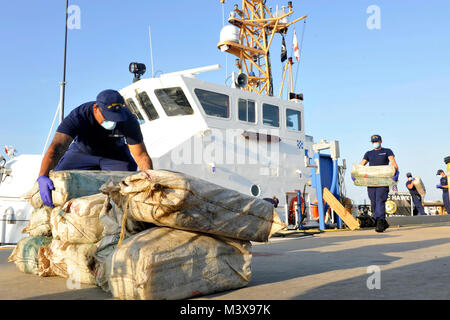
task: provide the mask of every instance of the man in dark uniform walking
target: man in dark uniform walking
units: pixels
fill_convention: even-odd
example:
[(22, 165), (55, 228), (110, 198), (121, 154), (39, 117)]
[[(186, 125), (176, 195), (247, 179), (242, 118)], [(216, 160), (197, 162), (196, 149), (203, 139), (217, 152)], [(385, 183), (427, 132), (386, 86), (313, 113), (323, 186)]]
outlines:
[[(395, 176), (391, 179), (398, 181), (399, 172), (397, 163), (396, 163), (394, 154), (391, 149), (381, 147), (382, 139), (380, 135), (374, 135), (370, 138), (374, 149), (366, 152), (360, 164), (365, 166), (368, 162), (370, 166), (379, 166), (392, 164), (396, 170)], [(384, 232), (389, 226), (386, 220), (385, 204), (387, 200), (389, 192), (389, 186), (383, 187), (368, 187), (368, 195), (371, 202), (372, 211), (376, 222), (376, 232)]]
[(422, 198), (421, 196), (414, 185), (413, 181), (415, 180), (410, 172), (409, 171), (406, 175), (406, 176), (408, 180), (406, 183), (406, 187), (407, 187), (411, 195), (414, 205), (418, 212), (418, 215), (426, 215), (422, 204)]
[(41, 197), (45, 205), (53, 207), (51, 192), (54, 188), (53, 183), (48, 175), (51, 170), (57, 171), (64, 170), (96, 170), (131, 171), (153, 169), (151, 159), (147, 152), (138, 121), (132, 113), (126, 108), (124, 100), (118, 91), (112, 90), (104, 90), (98, 94), (96, 101), (87, 102), (76, 108), (61, 122), (49, 147), (42, 161), (38, 180)]
[(436, 188), (441, 189), (442, 189), (443, 193), (443, 199), (444, 207), (448, 215), (449, 213), (450, 215), (450, 204), (448, 184), (448, 180), (446, 175), (444, 171), (441, 169), (439, 169), (436, 174), (441, 176), (440, 183), (441, 184), (436, 185)]

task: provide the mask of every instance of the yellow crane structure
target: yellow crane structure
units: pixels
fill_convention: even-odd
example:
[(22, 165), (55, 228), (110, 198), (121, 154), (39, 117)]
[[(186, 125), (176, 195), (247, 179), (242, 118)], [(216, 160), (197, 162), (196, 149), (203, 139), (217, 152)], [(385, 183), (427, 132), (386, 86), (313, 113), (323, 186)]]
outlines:
[[(276, 33), (286, 34), (289, 26), (306, 18), (306, 15), (289, 22), (288, 17), (294, 13), (292, 6), (292, 1), (289, 1), (287, 7), (283, 7), (283, 10), (272, 13), (266, 5), (266, 0), (242, 0), (242, 6), (235, 5), (233, 10), (228, 18), (228, 22), (238, 28), (239, 32), (238, 37), (238, 41), (224, 40), (219, 42), (217, 46), (219, 50), (232, 54), (237, 57), (235, 64), (239, 68), (239, 72), (247, 75), (248, 82), (247, 87), (243, 89), (261, 94), (273, 96), (273, 83), (269, 50)], [(286, 75), (286, 71), (289, 71), (289, 90), (292, 90), (292, 59), (289, 59), (284, 68), (283, 80), (280, 90), (280, 97), (283, 90)], [(220, 0), (223, 5), (226, 0)]]

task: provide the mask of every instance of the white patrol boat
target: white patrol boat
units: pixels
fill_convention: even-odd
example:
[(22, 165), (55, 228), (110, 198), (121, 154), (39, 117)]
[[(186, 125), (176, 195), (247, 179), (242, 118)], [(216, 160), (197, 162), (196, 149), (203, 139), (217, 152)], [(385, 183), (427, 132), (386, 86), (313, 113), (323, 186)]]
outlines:
[[(292, 228), (318, 225), (317, 210), (312, 210), (316, 196), (315, 188), (311, 187), (310, 160), (308, 156), (321, 149), (313, 149), (313, 138), (305, 133), (303, 95), (293, 93), (292, 65), (293, 59), (286, 59), (282, 84), (278, 96), (273, 96), (273, 82), (271, 73), (269, 49), (274, 35), (286, 35), (290, 25), (305, 18), (305, 16), (289, 22), (290, 16), (294, 13), (291, 2), (273, 14), (261, 1), (245, 0), (241, 8), (235, 6), (228, 20), (230, 24), (222, 30), (218, 47), (222, 51), (235, 55), (239, 72), (234, 72), (231, 87), (208, 82), (196, 78), (197, 73), (219, 69), (219, 65), (187, 70), (145, 79), (140, 79), (145, 71), (144, 64), (130, 63), (130, 71), (135, 74), (135, 81), (119, 91), (125, 99), (127, 106), (139, 120), (146, 147), (156, 169), (164, 169), (182, 172), (258, 198), (278, 198), (277, 211), (282, 220)], [(38, 175), (42, 155), (19, 155), (9, 152), (10, 159), (0, 162), (0, 244), (14, 244), (26, 235), (21, 233), (30, 217), (32, 207), (20, 197), (31, 188)], [(299, 222), (297, 202), (299, 194), (302, 200), (303, 224)], [(281, 99), (286, 76), (288, 76), (288, 100)]]

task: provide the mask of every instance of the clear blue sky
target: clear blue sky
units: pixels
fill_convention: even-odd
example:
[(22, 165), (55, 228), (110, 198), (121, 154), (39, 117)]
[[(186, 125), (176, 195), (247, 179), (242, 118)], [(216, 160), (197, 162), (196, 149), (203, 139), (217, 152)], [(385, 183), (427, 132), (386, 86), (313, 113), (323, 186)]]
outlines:
[[(304, 37), (302, 59), (297, 79), (297, 90), (305, 94), (305, 121), (307, 133), (316, 139), (340, 140), (341, 156), (347, 160), (348, 169), (346, 186), (349, 196), (359, 202), (366, 198), (365, 188), (353, 187), (349, 177), (352, 163), (359, 163), (365, 151), (370, 150), (369, 136), (376, 133), (383, 137), (383, 146), (391, 148), (395, 154), (401, 171), (399, 191), (405, 191), (405, 174), (409, 171), (422, 177), (428, 190), (427, 200), (441, 199), (441, 192), (435, 189), (438, 179), (435, 174), (438, 168), (444, 168), (443, 158), (450, 155), (450, 6), (449, 0), (369, 0), (338, 1), (328, 0), (293, 0), (296, 18), (308, 14)], [(67, 71), (66, 114), (82, 103), (94, 99), (97, 93), (106, 88), (121, 89), (133, 80), (127, 69), (130, 61), (145, 62), (149, 73), (151, 69), (148, 30), (150, 24), (152, 31), (155, 71), (170, 72), (219, 63), (224, 67), (219, 71), (205, 73), (199, 78), (224, 84), (226, 56), (216, 48), (222, 26), (222, 7), (219, 0), (169, 1), (69, 0), (81, 9), (81, 29), (69, 30)], [(2, 1), (0, 12), (0, 91), (3, 103), (1, 109), (0, 142), (1, 149), (6, 144), (15, 146), (20, 153), (41, 153), (59, 100), (59, 82), (62, 78), (65, 0), (30, 1)], [(370, 15), (366, 11), (370, 5), (377, 5), (381, 10), (381, 30), (369, 30), (365, 24)], [(280, 37), (278, 36), (272, 47), (273, 66), (276, 86), (280, 81)], [(225, 17), (236, 3), (241, 4), (240, 0), (226, 2)], [(288, 3), (267, 0), (272, 7)], [(296, 28), (300, 38), (304, 25), (300, 22)], [(287, 45), (290, 54), (292, 32), (288, 34)], [(229, 71), (232, 71), (233, 57), (228, 57)]]

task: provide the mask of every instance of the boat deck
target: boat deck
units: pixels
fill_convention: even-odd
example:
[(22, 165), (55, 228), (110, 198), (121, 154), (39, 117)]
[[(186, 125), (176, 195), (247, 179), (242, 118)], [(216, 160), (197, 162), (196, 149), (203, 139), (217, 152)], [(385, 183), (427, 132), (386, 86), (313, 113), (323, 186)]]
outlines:
[[(450, 271), (450, 222), (390, 228), (384, 233), (380, 234), (371, 229), (365, 229), (354, 231), (332, 231), (306, 236), (302, 233), (290, 232), (283, 237), (275, 237), (267, 244), (255, 243), (253, 247), (252, 279), (248, 287), (196, 298), (211, 300), (247, 300), (350, 299), (450, 299)], [(94, 286), (82, 285), (81, 289), (74, 290), (68, 289), (66, 279), (57, 277), (41, 278), (37, 276), (21, 273), (14, 264), (5, 261), (13, 249), (0, 249), (0, 299), (56, 299), (61, 300), (112, 299), (111, 295)], [(380, 270), (380, 289), (368, 289), (367, 282), (372, 283), (373, 273), (368, 273), (368, 266), (378, 266)]]

